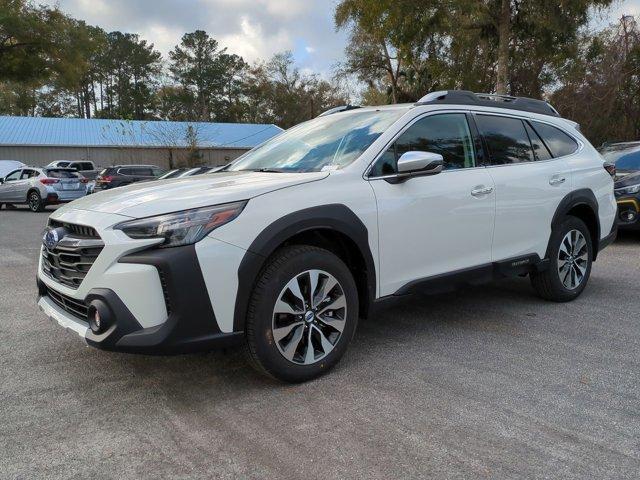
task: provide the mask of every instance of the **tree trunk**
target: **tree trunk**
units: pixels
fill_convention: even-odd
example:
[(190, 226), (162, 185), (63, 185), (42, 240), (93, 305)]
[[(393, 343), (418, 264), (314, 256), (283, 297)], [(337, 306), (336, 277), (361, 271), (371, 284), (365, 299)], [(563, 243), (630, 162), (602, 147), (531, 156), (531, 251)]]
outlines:
[(511, 23), (511, 9), (510, 0), (502, 0), (501, 10), (498, 25), (499, 42), (498, 47), (496, 94), (506, 95), (509, 81), (509, 74), (508, 70), (509, 56), (510, 29)]

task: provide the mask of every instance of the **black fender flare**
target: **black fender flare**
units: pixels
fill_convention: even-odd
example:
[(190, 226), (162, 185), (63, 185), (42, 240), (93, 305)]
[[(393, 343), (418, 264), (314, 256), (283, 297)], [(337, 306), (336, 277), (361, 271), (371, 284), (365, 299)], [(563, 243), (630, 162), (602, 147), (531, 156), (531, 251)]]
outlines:
[(303, 209), (286, 215), (273, 222), (258, 234), (249, 247), (240, 264), (238, 271), (238, 287), (234, 312), (233, 331), (243, 331), (247, 312), (249, 300), (258, 276), (270, 255), (281, 245), (289, 239), (296, 235), (306, 231), (319, 229), (332, 230), (347, 236), (356, 244), (362, 254), (366, 267), (366, 278), (368, 297), (371, 302), (375, 299), (376, 286), (376, 273), (374, 260), (369, 244), (369, 235), (366, 226), (353, 211), (343, 204), (330, 204)]
[[(551, 222), (551, 228), (552, 232), (560, 223), (562, 218), (566, 216), (570, 210), (578, 206), (585, 205), (592, 210), (596, 219), (595, 230), (595, 241), (593, 242), (594, 261), (598, 253), (601, 234), (601, 230), (599, 212), (599, 204), (593, 192), (589, 189), (584, 188), (573, 191), (565, 196), (558, 205)], [(549, 258), (550, 245), (550, 241), (544, 258)]]

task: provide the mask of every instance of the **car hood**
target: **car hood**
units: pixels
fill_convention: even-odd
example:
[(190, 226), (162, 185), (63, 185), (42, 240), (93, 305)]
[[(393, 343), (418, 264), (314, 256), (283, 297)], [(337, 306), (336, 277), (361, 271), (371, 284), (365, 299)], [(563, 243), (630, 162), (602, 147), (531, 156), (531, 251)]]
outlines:
[(139, 183), (107, 190), (86, 196), (69, 204), (66, 208), (101, 212), (139, 218), (195, 208), (249, 199), (282, 188), (323, 179), (328, 176), (329, 172), (295, 173), (239, 172), (221, 172), (177, 179), (172, 179), (150, 182)]
[(628, 186), (635, 185), (640, 183), (640, 172), (636, 171), (630, 171), (628, 172), (618, 172), (622, 175), (615, 181), (614, 188), (622, 188)]

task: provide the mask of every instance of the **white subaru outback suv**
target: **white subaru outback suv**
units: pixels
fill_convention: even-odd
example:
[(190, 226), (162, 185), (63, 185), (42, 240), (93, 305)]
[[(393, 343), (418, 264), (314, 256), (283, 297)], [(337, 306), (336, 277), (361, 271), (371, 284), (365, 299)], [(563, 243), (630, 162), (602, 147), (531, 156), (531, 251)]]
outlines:
[(523, 98), (490, 96), (463, 91), (432, 92), (416, 104), (360, 108), (339, 108), (292, 128), (242, 156), (221, 172), (188, 178), (133, 185), (88, 196), (64, 206), (52, 214), (44, 236), (38, 272), (39, 305), (46, 315), (79, 334), (90, 345), (107, 350), (153, 354), (180, 353), (244, 343), (254, 364), (265, 373), (284, 381), (305, 381), (326, 371), (340, 360), (353, 336), (358, 319), (367, 316), (376, 303), (395, 297), (434, 292), (511, 275), (528, 275), (537, 293), (545, 299), (562, 302), (574, 299), (583, 292), (598, 252), (615, 238), (616, 204), (608, 166), (571, 121), (565, 120), (546, 102)]

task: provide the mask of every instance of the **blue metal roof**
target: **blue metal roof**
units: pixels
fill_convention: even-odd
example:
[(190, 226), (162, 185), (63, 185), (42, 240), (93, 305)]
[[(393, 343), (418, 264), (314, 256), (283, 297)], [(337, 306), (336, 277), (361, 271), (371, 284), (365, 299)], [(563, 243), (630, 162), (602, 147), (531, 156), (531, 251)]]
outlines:
[(186, 147), (189, 128), (193, 129), (191, 138), (195, 137), (199, 148), (252, 148), (280, 133), (283, 129), (271, 124), (221, 123), (117, 120), (62, 118), (18, 117), (0, 116), (0, 145), (25, 146), (140, 147)]

